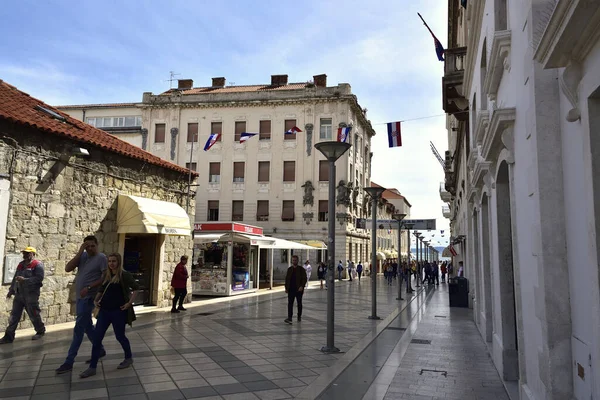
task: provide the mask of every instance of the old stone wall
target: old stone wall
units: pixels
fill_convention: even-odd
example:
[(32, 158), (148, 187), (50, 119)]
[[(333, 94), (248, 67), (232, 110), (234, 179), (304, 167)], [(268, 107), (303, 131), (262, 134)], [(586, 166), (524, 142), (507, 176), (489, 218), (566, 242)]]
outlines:
[[(159, 200), (174, 202), (185, 208), (188, 177), (174, 171), (124, 157), (87, 144), (79, 144), (55, 135), (0, 122), (0, 174), (8, 175), (11, 182), (11, 192), (5, 250), (6, 254), (18, 254), (26, 246), (37, 247), (37, 256), (45, 265), (46, 274), (40, 300), (43, 318), (48, 325), (74, 320), (74, 295), (73, 282), (76, 274), (64, 272), (66, 264), (76, 253), (84, 237), (91, 234), (98, 238), (100, 250), (106, 254), (118, 251), (119, 241), (116, 222), (118, 194), (136, 195)], [(164, 263), (160, 265), (162, 281), (159, 285), (158, 306), (168, 304), (171, 275), (181, 254), (191, 254), (192, 237), (165, 236)], [(7, 323), (12, 302), (0, 294), (0, 329), (4, 329)], [(90, 150), (90, 157), (69, 157), (73, 144)], [(193, 222), (194, 200), (193, 196), (190, 200), (190, 216)], [(25, 314), (20, 327), (30, 327), (29, 320)], [(8, 284), (3, 287), (8, 292)]]

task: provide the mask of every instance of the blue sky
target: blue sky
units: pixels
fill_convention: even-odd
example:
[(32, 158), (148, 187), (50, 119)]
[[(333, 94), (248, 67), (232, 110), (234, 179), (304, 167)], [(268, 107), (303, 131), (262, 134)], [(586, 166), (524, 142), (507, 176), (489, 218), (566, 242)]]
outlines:
[(290, 82), (304, 82), (321, 73), (328, 74), (328, 84), (350, 83), (361, 105), (365, 107), (377, 133), (373, 140), (373, 180), (381, 185), (399, 189), (412, 204), (412, 218), (437, 218), (438, 229), (448, 230), (447, 221), (442, 217), (438, 183), (443, 182), (443, 170), (430, 151), (429, 142), (433, 141), (441, 154), (448, 146), (444, 117), (438, 117), (405, 122), (402, 126), (403, 148), (388, 149), (384, 123), (442, 114), (441, 87), (444, 63), (437, 61), (432, 38), (417, 16), (419, 11), (442, 42), (446, 43), (446, 2), (439, 0), (395, 0), (366, 2), (353, 0), (307, 1), (240, 0), (206, 1), (43, 1), (21, 0), (4, 3), (0, 12), (0, 78), (53, 105), (140, 101), (144, 92), (161, 92), (169, 87), (169, 71), (180, 73), (178, 77), (194, 79), (195, 85), (209, 85), (212, 76), (226, 76), (228, 84), (269, 83), (271, 74), (288, 74)]

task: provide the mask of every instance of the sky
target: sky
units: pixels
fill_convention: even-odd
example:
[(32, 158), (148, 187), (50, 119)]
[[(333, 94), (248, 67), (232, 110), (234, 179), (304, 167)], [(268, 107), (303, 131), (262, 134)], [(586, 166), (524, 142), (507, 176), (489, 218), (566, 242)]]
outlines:
[[(212, 76), (225, 76), (229, 85), (268, 83), (272, 74), (288, 74), (290, 83), (310, 81), (313, 75), (327, 73), (328, 84), (349, 83), (376, 130), (372, 143), (373, 153), (372, 180), (385, 187), (398, 189), (411, 203), (411, 219), (437, 218), (437, 231), (423, 233), (437, 246), (446, 245), (449, 234), (448, 221), (442, 216), (439, 186), (444, 179), (443, 170), (430, 148), (430, 140), (442, 155), (447, 148), (447, 133), (443, 114), (441, 81), (444, 63), (437, 60), (432, 37), (417, 16), (419, 11), (443, 45), (447, 43), (447, 3), (439, 0), (372, 0), (368, 2), (352, 0), (290, 1), (286, 0), (156, 1), (126, 1), (8, 0), (0, 10), (0, 78), (35, 97), (54, 105), (141, 101), (143, 92), (159, 93), (169, 88), (170, 70), (180, 74), (176, 78), (193, 78), (196, 85), (209, 85)], [(388, 148), (386, 122), (402, 121), (402, 148)]]

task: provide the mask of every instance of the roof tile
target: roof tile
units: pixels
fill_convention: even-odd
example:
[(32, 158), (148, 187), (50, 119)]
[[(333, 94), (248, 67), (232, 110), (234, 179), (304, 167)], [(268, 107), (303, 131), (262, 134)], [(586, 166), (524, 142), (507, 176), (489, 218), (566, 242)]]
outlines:
[(203, 87), (188, 89), (187, 90), (171, 89), (161, 94), (163, 95), (169, 95), (173, 93), (180, 93), (184, 95), (222, 93), (254, 92), (271, 91), (276, 91), (295, 90), (304, 89), (307, 85), (307, 83), (289, 83), (291, 84), (274, 86), (270, 85), (250, 85), (228, 86), (220, 88), (208, 87)]

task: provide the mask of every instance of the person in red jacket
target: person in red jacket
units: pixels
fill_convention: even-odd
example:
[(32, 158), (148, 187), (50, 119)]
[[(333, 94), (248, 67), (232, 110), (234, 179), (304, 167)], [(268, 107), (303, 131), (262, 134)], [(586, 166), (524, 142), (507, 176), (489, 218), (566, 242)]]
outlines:
[[(174, 289), (173, 305), (172, 308), (171, 313), (178, 313), (181, 311), (187, 311), (183, 306), (183, 302), (187, 294), (187, 280), (189, 276), (186, 266), (188, 259), (185, 255), (181, 257), (180, 262), (175, 268), (172, 279), (171, 285)], [(179, 305), (176, 309), (177, 302), (179, 302)]]

